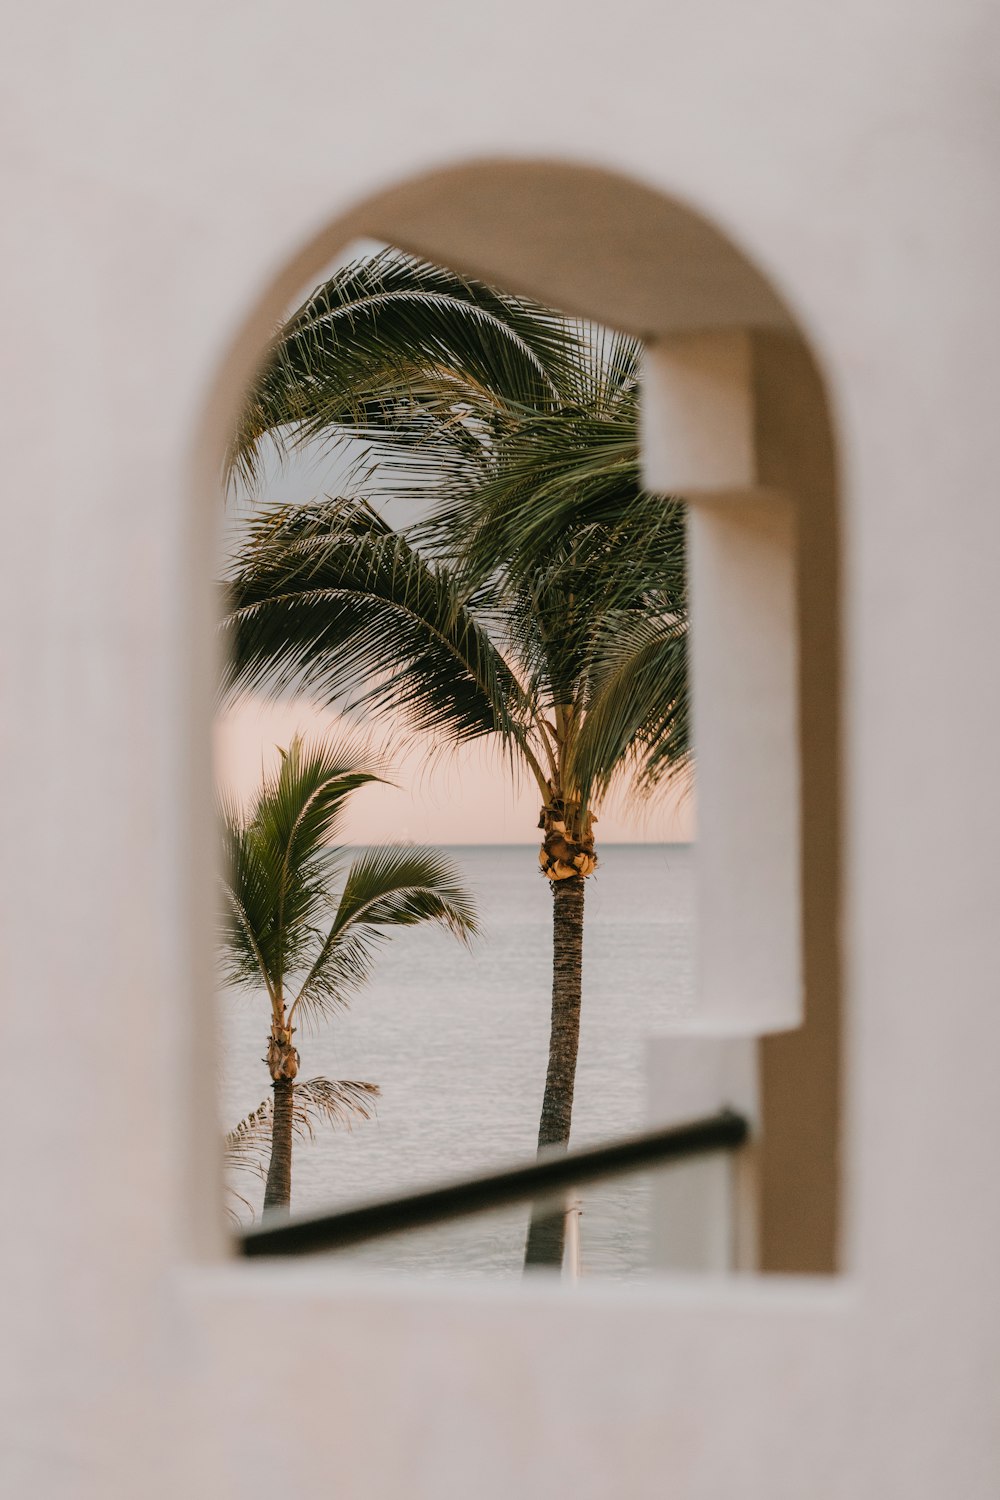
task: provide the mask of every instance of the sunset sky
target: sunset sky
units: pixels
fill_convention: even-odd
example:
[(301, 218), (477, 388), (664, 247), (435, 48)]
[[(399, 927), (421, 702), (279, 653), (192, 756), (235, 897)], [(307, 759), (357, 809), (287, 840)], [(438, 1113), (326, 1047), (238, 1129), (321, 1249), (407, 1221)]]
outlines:
[[(276, 745), (286, 745), (295, 732), (343, 735), (358, 744), (365, 740), (389, 752), (395, 771), (395, 787), (368, 787), (356, 795), (343, 833), (346, 843), (398, 842), (496, 844), (537, 842), (538, 792), (527, 780), (515, 795), (508, 771), (485, 746), (432, 758), (418, 750), (394, 755), (391, 740), (375, 726), (347, 725), (333, 713), (316, 709), (305, 700), (271, 703), (252, 697), (217, 721), (215, 742), (219, 782), (243, 799), (260, 784), (262, 766), (271, 769), (277, 758)], [(612, 843), (687, 841), (694, 837), (694, 797), (690, 794), (662, 797), (653, 809), (625, 809), (618, 798), (600, 816), (597, 839)]]

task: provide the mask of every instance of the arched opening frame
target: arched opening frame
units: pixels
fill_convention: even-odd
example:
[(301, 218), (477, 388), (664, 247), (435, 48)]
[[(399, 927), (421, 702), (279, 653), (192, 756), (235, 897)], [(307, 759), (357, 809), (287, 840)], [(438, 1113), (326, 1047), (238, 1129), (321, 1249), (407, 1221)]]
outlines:
[[(803, 335), (775, 290), (721, 232), (684, 205), (616, 175), (558, 163), (475, 162), (435, 172), (378, 194), (329, 226), (276, 278), (242, 328), (208, 402), (196, 457), (197, 488), (205, 503), (213, 491), (230, 422), (274, 321), (311, 276), (353, 240), (370, 236), (640, 337), (649, 351), (644, 396), (644, 458), (649, 486), (690, 500), (696, 754), (699, 762), (699, 940), (703, 1042), (758, 1036), (759, 1143), (754, 1154), (754, 1246), (743, 1259), (766, 1270), (831, 1272), (838, 1266), (843, 1220), (840, 1168), (841, 1115), (839, 566), (836, 460), (823, 381)], [(219, 1252), (218, 1179), (205, 1162), (203, 1126), (213, 1113), (211, 1066), (196, 1060), (199, 1107), (192, 1112), (193, 1244)], [(198, 971), (207, 978), (211, 938), (204, 919), (212, 898), (203, 881), (191, 888)], [(212, 666), (193, 638), (206, 719)], [(204, 831), (211, 823), (194, 811), (195, 868), (205, 869)], [(194, 634), (208, 627), (208, 598)]]

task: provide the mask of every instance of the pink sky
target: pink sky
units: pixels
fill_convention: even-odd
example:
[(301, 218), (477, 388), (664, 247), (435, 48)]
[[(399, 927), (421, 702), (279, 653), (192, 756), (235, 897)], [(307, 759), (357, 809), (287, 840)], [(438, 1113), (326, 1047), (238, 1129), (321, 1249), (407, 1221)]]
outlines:
[[(507, 772), (484, 747), (472, 747), (432, 759), (416, 751), (392, 755), (396, 786), (366, 788), (357, 794), (344, 829), (344, 842), (367, 843), (406, 841), (436, 844), (531, 844), (537, 840), (538, 794), (527, 782), (516, 795)], [(284, 745), (298, 730), (308, 735), (334, 733), (361, 742), (366, 733), (355, 725), (346, 725), (332, 712), (317, 709), (306, 700), (270, 702), (250, 696), (218, 718), (215, 736), (217, 773), (220, 784), (243, 800), (259, 786), (263, 766), (270, 770), (277, 756), (276, 746)], [(625, 809), (620, 798), (605, 807), (597, 831), (598, 839), (610, 843), (687, 841), (694, 838), (694, 797), (690, 792), (683, 796), (665, 794), (650, 810)], [(367, 731), (372, 743), (383, 743), (384, 735)]]

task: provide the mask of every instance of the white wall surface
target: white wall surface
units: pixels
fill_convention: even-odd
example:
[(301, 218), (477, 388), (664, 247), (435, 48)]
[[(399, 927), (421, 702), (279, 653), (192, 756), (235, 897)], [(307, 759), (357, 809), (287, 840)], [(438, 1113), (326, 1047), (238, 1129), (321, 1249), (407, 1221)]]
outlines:
[[(277, 1492), (444, 1500), (535, 1495), (700, 1500), (992, 1500), (1000, 1454), (997, 913), (1000, 908), (998, 473), (997, 9), (985, 0), (636, 3), (333, 6), (313, 0), (136, 7), (98, 0), (10, 10), (5, 23), (2, 254), (3, 587), (0, 591), (0, 972), (5, 1022), (1, 1093), (8, 1127), (0, 1418), (3, 1493), (25, 1497), (270, 1496)], [(818, 352), (839, 425), (845, 506), (848, 1072), (847, 1274), (840, 1281), (667, 1281), (626, 1290), (441, 1292), (364, 1283), (324, 1266), (230, 1265), (208, 1215), (213, 1169), (190, 1146), (210, 1139), (211, 1042), (191, 1042), (207, 990), (210, 507), (204, 482), (236, 380), (284, 300), (326, 257), (325, 228), (384, 187), (454, 161), (499, 157), (598, 164), (698, 206), (771, 277)], [(552, 246), (552, 286), (574, 272), (572, 250)]]

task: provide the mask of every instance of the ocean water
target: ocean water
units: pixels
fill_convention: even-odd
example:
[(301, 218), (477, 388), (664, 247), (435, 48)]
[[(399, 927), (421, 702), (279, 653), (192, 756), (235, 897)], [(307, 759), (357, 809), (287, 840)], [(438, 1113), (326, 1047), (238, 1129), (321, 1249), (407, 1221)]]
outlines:
[[(527, 846), (461, 846), (448, 850), (479, 899), (484, 933), (470, 952), (438, 930), (402, 929), (382, 949), (373, 979), (348, 1010), (314, 1032), (298, 1031), (302, 1078), (324, 1076), (374, 1082), (381, 1088), (377, 1119), (344, 1131), (322, 1130), (313, 1142), (295, 1144), (292, 1213), (312, 1213), (533, 1159), (546, 1066), (551, 974), (551, 894), (537, 870), (535, 849)], [(587, 881), (582, 1022), (572, 1142), (579, 1147), (643, 1128), (645, 1117), (645, 1043), (671, 1019), (693, 1014), (693, 874), (691, 845), (606, 845), (598, 872)], [(399, 1236), (340, 1254), (366, 1266), (454, 1277), (520, 1275), (527, 1207)], [(625, 1278), (644, 1269), (648, 1179), (637, 1177), (582, 1192), (580, 1227), (582, 1274)], [(269, 1079), (263, 1061), (269, 1017), (264, 995), (228, 992), (222, 996), (221, 1116), (227, 1129), (269, 1094)], [(259, 1214), (264, 1185), (242, 1172), (232, 1182)]]

